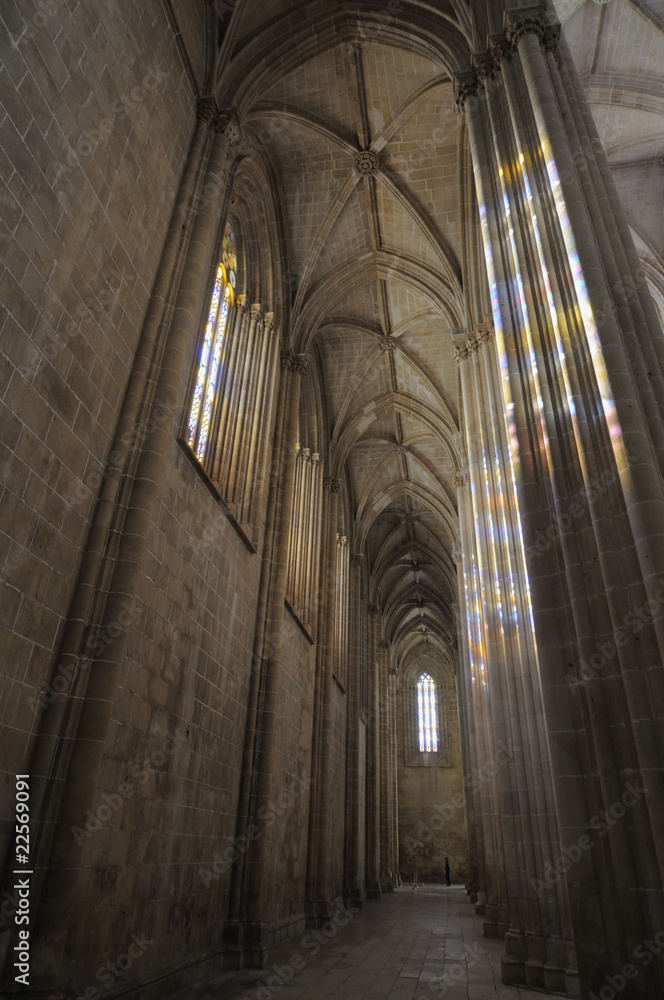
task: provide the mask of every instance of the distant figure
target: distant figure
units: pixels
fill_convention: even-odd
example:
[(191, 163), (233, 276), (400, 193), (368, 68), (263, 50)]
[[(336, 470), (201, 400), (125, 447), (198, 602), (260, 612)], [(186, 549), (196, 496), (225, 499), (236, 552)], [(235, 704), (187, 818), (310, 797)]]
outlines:
[(448, 857), (445, 857), (445, 872), (446, 882), (447, 886), (451, 886), (451, 868)]

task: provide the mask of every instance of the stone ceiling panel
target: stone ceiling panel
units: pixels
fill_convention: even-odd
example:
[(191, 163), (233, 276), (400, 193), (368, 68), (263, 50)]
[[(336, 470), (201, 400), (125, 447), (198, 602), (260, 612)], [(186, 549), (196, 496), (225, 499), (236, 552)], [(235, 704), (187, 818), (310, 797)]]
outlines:
[(325, 371), (324, 388), (330, 423), (330, 430), (333, 431), (342, 404), (347, 401), (349, 389), (353, 376), (366, 361), (370, 353), (375, 351), (375, 339), (363, 332), (344, 329), (339, 331), (327, 330), (318, 339), (319, 347)]
[(352, 320), (356, 320), (370, 325), (380, 332), (380, 315), (381, 311), (377, 286), (375, 282), (368, 282), (367, 284), (348, 289), (344, 288), (340, 295), (335, 300), (330, 302), (330, 315), (336, 317), (344, 317)]
[(307, 110), (318, 117), (325, 119), (350, 138), (354, 135), (357, 115), (357, 104), (353, 88), (354, 76), (354, 63), (342, 46), (338, 46), (312, 58), (274, 84), (265, 94), (268, 99), (280, 100)]
[(288, 129), (274, 137), (272, 149), (283, 182), (282, 186), (286, 216), (289, 228), (292, 268), (296, 274), (301, 274), (316, 238), (331, 206), (338, 197), (350, 166), (350, 159), (347, 153), (330, 140), (302, 126), (289, 124)]
[(445, 240), (459, 258), (461, 252), (458, 204), (458, 175), (457, 148), (461, 117), (453, 114), (452, 85), (445, 84), (399, 129), (381, 155), (381, 160), (410, 192), (433, 221)]
[(623, 74), (639, 74), (647, 77), (651, 75), (661, 77), (664, 65), (664, 37), (661, 32), (655, 30), (651, 21), (643, 14), (637, 11), (628, 0), (614, 0), (614, 2), (605, 6), (606, 23), (601, 32), (596, 60), (596, 69)]
[(370, 230), (366, 208), (366, 201), (358, 186), (352, 192), (324, 243), (320, 251), (311, 279), (312, 283), (323, 279), (329, 274), (348, 262), (371, 250)]
[(404, 391), (418, 400), (424, 402), (438, 413), (440, 410), (440, 399), (435, 386), (430, 383), (415, 369), (414, 365), (407, 360), (402, 351), (395, 351), (395, 363), (397, 379), (400, 390)]
[(636, 110), (632, 108), (594, 104), (592, 109), (599, 133), (611, 164), (629, 162), (639, 159), (651, 159), (664, 156), (664, 118), (654, 113)]
[(372, 139), (381, 133), (386, 122), (414, 92), (439, 75), (441, 70), (435, 63), (414, 53), (396, 47), (374, 44), (370, 44), (363, 47), (363, 64), (365, 84), (368, 100), (368, 110)]
[(383, 247), (399, 251), (403, 255), (428, 264), (433, 268), (439, 270), (442, 264), (440, 248), (438, 248), (425, 228), (413, 215), (398, 197), (384, 184), (377, 183), (377, 202), (380, 215), (381, 234)]
[(404, 354), (413, 359), (419, 368), (432, 379), (441, 392), (454, 416), (458, 415), (459, 391), (458, 368), (452, 354), (452, 346), (449, 331), (441, 317), (431, 316), (422, 316), (412, 328), (410, 324), (400, 336), (399, 341), (404, 350)]
[(373, 439), (359, 441), (352, 450), (348, 460), (352, 481), (354, 485), (354, 495), (358, 505), (363, 501), (368, 485), (379, 464), (388, 457), (393, 446), (390, 442)]

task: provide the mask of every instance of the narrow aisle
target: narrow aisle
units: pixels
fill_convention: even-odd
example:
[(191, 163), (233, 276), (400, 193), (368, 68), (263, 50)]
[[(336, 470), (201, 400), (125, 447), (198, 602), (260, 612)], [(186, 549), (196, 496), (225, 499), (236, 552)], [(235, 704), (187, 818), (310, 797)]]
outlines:
[(321, 931), (307, 931), (278, 946), (267, 969), (224, 973), (206, 982), (179, 992), (176, 1000), (308, 1000), (427, 1000), (529, 1000), (558, 995), (505, 986), (500, 981), (501, 942), (482, 937), (482, 918), (476, 916), (463, 887), (424, 886), (415, 890), (406, 886), (376, 903), (368, 902), (361, 911), (351, 912), (339, 909)]

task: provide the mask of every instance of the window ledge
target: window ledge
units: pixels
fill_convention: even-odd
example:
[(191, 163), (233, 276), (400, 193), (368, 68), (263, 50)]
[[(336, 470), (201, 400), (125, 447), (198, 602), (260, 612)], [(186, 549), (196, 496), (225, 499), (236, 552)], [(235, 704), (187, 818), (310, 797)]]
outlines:
[(333, 672), (332, 676), (337, 685), (341, 691), (345, 696), (346, 692), (346, 688), (341, 681), (337, 675)]
[(257, 554), (256, 549), (244, 526), (236, 519), (216, 486), (191, 450), (188, 444), (181, 438), (177, 438), (177, 442), (184, 454), (199, 476), (208, 490), (220, 506), (223, 513), (250, 553)]
[(296, 611), (287, 599), (284, 599), (285, 606), (311, 645), (315, 645), (315, 641), (308, 628), (303, 622)]

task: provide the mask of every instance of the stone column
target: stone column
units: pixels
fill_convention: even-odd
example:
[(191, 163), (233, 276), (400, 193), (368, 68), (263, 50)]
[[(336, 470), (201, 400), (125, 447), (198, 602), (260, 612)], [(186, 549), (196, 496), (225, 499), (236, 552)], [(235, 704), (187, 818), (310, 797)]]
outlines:
[(391, 730), (392, 700), (390, 696), (389, 670), (390, 666), (390, 644), (387, 640), (380, 638), (377, 643), (379, 711), (379, 767), (376, 774), (376, 780), (380, 782), (380, 882), (382, 892), (392, 892), (394, 888), (392, 827), (393, 801), (391, 773), (391, 748), (390, 744)]
[(310, 819), (306, 910), (308, 926), (319, 927), (329, 919), (333, 895), (339, 887), (332, 885), (331, 878), (333, 863), (336, 868), (337, 859), (333, 857), (332, 841), (337, 823), (343, 822), (342, 817), (333, 817), (330, 812), (331, 782), (332, 731), (334, 646), (334, 627), (336, 584), (336, 552), (338, 500), (343, 488), (342, 480), (325, 477), (323, 481), (323, 511), (322, 522), (324, 529), (321, 564), (318, 585), (320, 608), (318, 623), (312, 754), (312, 776), (314, 781)]
[[(583, 993), (599, 992), (663, 923), (661, 827), (664, 693), (662, 662), (664, 616), (658, 615), (664, 499), (662, 452), (661, 332), (653, 330), (653, 311), (624, 288), (640, 288), (635, 258), (611, 192), (605, 156), (593, 141), (578, 84), (558, 49), (558, 27), (549, 23), (543, 7), (510, 12), (505, 35), (489, 39), (487, 54), (475, 57), (475, 71), (459, 81), (472, 152), (496, 336), (496, 353), (486, 353), (482, 383), (493, 428), (505, 421), (517, 489), (506, 507), (505, 533), (510, 549), (493, 544), (497, 577), (516, 568), (516, 619), (528, 622), (532, 594), (534, 640), (530, 649), (527, 630), (505, 635), (504, 651), (513, 668), (503, 675), (501, 691), (511, 731), (523, 742), (525, 758), (513, 767), (519, 806), (517, 855), (532, 876), (508, 880), (511, 926), (503, 970), (506, 980), (579, 994), (574, 945)], [(656, 957), (633, 979), (630, 996), (645, 999), (663, 988)], [(619, 813), (621, 818), (597, 836), (599, 816)], [(488, 423), (485, 444), (501, 445)], [(520, 559), (528, 571), (520, 588)], [(480, 550), (489, 543), (477, 533)]]
[[(33, 887), (33, 915), (38, 910), (39, 945), (33, 956), (35, 968), (52, 970), (43, 976), (44, 989), (56, 978), (70, 914), (74, 911), (80, 853), (70, 829), (93, 807), (118, 677), (125, 656), (127, 608), (140, 606), (141, 584), (149, 535), (166, 461), (172, 460), (176, 434), (185, 407), (191, 362), (208, 287), (213, 246), (218, 234), (231, 146), (240, 135), (234, 116), (217, 114), (210, 101), (199, 104), (198, 122), (155, 284), (112, 453), (117, 474), (107, 477), (75, 594), (71, 619), (64, 638), (63, 658), (72, 665), (69, 690), (44, 718), (42, 739), (37, 742), (33, 766), (42, 813), (34, 861), (43, 882), (37, 907), (36, 881)], [(179, 252), (185, 257), (158, 371), (153, 367), (159, 331)], [(201, 180), (196, 212), (188, 242), (182, 245), (182, 225), (203, 160), (210, 128), (211, 146)], [(89, 657), (91, 628), (119, 633), (96, 660)], [(121, 471), (129, 478), (120, 484)], [(136, 628), (137, 610), (131, 615)]]
[(381, 787), (380, 774), (381, 754), (380, 731), (382, 702), (381, 698), (379, 645), (380, 637), (380, 607), (371, 603), (368, 608), (368, 692), (369, 698), (367, 736), (367, 760), (366, 765), (367, 789), (367, 899), (381, 898)]
[(366, 897), (365, 875), (366, 871), (366, 742), (363, 750), (360, 744), (360, 726), (366, 731), (366, 723), (361, 719), (362, 703), (362, 647), (366, 631), (362, 626), (366, 611), (363, 587), (364, 554), (350, 552), (349, 605), (349, 628), (347, 708), (346, 723), (346, 813), (345, 836), (345, 897), (354, 905), (360, 904)]
[[(308, 369), (307, 359), (285, 350), (281, 355), (281, 371), (268, 508), (265, 555), (260, 586), (253, 670), (247, 717), (243, 773), (238, 814), (237, 839), (244, 838), (252, 844), (234, 866), (231, 885), (231, 898), (225, 932), (229, 966), (261, 966), (266, 963), (273, 940), (267, 918), (272, 901), (270, 897), (272, 840), (260, 818), (262, 809), (268, 809), (281, 787), (279, 748), (280, 717), (279, 710), (279, 689), (283, 681), (283, 641), (288, 549), (291, 521), (296, 441), (301, 379)], [(247, 835), (251, 826), (261, 832), (253, 839)]]
[(467, 889), (471, 903), (477, 903), (480, 890), (485, 894), (484, 860), (484, 847), (481, 835), (481, 802), (474, 776), (478, 773), (476, 723), (468, 623), (472, 608), (468, 592), (470, 569), (467, 565), (473, 543), (472, 531), (469, 520), (468, 475), (459, 471), (454, 477), (454, 484), (457, 490), (457, 504), (460, 540), (455, 546), (452, 555), (457, 570), (458, 604), (452, 605), (456, 625), (459, 656), (457, 675), (457, 688), (459, 703), (460, 729), (464, 786), (464, 801), (469, 861), (469, 878)]

